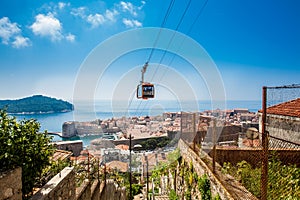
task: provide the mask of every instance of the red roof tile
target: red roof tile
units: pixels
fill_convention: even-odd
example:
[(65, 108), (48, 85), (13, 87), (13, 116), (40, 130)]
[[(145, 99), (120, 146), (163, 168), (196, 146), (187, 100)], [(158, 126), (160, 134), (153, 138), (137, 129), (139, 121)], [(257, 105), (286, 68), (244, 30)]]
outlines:
[(55, 150), (55, 151), (51, 158), (52, 161), (64, 160), (70, 158), (73, 153), (69, 151), (61, 150)]
[[(300, 98), (293, 100), (279, 104), (272, 106), (267, 108), (267, 114), (271, 114), (287, 116), (296, 117), (300, 117)], [(261, 110), (260, 111), (261, 113)]]
[(109, 171), (110, 170), (116, 169), (122, 172), (127, 172), (128, 170), (128, 163), (123, 162), (119, 161), (112, 161), (106, 164), (106, 165)]

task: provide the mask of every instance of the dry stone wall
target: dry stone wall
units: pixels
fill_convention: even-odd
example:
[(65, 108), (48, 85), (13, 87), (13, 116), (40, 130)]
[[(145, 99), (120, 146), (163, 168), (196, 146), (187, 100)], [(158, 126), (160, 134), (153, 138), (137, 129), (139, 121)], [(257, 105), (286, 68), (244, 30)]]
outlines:
[(22, 200), (22, 172), (21, 168), (16, 168), (16, 169), (4, 172), (0, 174), (0, 200)]
[[(234, 200), (247, 199), (256, 200), (257, 198), (248, 191), (242, 186), (233, 178), (228, 176), (223, 175), (221, 172), (216, 172), (218, 171), (213, 172), (204, 161), (203, 158), (196, 154), (183, 140), (179, 140), (178, 146), (180, 149), (181, 155), (185, 161), (185, 162), (194, 164), (193, 165), (193, 167), (197, 174), (201, 176), (204, 174), (206, 174), (210, 180), (211, 190), (214, 195), (219, 194), (222, 200)], [(205, 162), (211, 162), (213, 161), (209, 160)], [(207, 153), (203, 152), (202, 151), (202, 155)], [(207, 155), (206, 159), (210, 158)]]
[(73, 169), (75, 167), (66, 167), (58, 174), (54, 177), (43, 187), (30, 199), (33, 200), (51, 200), (55, 199), (58, 200), (62, 200), (75, 199), (75, 191), (76, 187), (75, 180), (75, 173)]
[(122, 200), (127, 200), (126, 196), (126, 192), (125, 188), (118, 188), (116, 184), (115, 184), (113, 180), (107, 180), (105, 186), (101, 187), (102, 189), (100, 199), (107, 200), (117, 200), (115, 199)]

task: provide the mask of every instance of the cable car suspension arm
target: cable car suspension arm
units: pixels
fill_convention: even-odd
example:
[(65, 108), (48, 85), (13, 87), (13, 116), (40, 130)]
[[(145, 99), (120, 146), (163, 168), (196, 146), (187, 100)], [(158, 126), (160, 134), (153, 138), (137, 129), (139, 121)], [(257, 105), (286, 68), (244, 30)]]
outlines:
[(144, 65), (141, 71), (142, 73), (142, 77), (141, 84), (144, 83), (144, 75), (147, 69), (148, 65), (148, 60)]

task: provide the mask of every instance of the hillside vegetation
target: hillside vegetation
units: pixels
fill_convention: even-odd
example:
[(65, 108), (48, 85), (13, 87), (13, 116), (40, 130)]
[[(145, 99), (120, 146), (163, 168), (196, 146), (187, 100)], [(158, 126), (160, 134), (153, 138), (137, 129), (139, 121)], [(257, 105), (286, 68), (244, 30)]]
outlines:
[(48, 113), (65, 112), (73, 111), (74, 107), (70, 102), (65, 101), (40, 95), (35, 95), (35, 96), (23, 98), (24, 99), (12, 100), (0, 100), (0, 109), (5, 109), (9, 113)]

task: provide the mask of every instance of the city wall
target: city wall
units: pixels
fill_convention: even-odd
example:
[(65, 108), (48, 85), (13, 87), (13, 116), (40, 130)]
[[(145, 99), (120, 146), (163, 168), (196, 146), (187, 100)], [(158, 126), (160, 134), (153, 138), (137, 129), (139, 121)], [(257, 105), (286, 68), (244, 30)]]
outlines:
[(15, 168), (17, 169), (6, 171), (7, 172), (0, 173), (0, 200), (22, 200), (22, 172), (21, 168)]
[[(162, 139), (167, 137), (168, 136), (163, 136), (161, 137), (156, 137), (146, 138), (132, 139), (131, 144), (132, 142), (132, 147), (137, 144), (142, 144), (140, 143), (144, 142), (148, 140), (152, 140), (154, 139), (158, 142), (157, 143)], [(112, 141), (115, 145), (119, 145), (121, 144), (125, 145), (129, 145), (129, 140), (112, 140)]]

